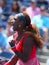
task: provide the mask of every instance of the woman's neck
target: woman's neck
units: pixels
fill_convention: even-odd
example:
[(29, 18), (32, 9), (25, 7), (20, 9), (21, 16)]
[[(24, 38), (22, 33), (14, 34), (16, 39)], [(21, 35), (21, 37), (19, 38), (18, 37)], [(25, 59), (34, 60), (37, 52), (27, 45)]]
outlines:
[(18, 34), (18, 36), (22, 36), (24, 32), (23, 31), (19, 31)]

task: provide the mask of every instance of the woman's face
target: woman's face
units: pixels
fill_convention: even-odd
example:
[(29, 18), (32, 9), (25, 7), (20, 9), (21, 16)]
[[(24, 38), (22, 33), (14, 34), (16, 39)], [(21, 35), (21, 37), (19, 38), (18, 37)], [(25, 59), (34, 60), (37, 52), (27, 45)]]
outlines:
[(37, 4), (36, 2), (32, 3), (31, 4), (32, 9), (35, 9)]
[(24, 25), (23, 21), (22, 21), (18, 19), (19, 20), (15, 20), (17, 21), (13, 24), (13, 30), (16, 31), (22, 31), (24, 27)]
[(14, 3), (13, 1), (13, 6), (12, 4), (13, 9), (15, 9), (16, 10), (18, 6), (15, 1)]

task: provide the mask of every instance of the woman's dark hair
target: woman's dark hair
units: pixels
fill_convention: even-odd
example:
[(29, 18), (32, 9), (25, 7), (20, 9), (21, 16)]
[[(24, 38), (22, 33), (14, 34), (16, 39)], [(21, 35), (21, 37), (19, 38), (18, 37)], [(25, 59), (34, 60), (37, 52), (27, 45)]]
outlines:
[(31, 21), (30, 17), (24, 12), (23, 11), (24, 18), (25, 16), (26, 24), (24, 25), (29, 26), (31, 22)]
[(29, 26), (31, 22), (30, 17), (25, 13), (22, 14), (25, 16), (26, 22), (26, 26), (28, 26), (27, 29), (27, 31), (31, 32), (34, 42), (38, 45), (36, 46), (40, 48), (43, 46), (43, 41), (40, 35), (39, 30), (35, 24), (32, 24), (32, 26)]
[[(13, 1), (11, 10), (16, 12), (17, 13), (21, 12), (20, 11), (20, 7), (18, 3), (19, 2), (14, 1)], [(14, 10), (13, 5), (14, 2), (15, 2), (17, 7), (16, 10)]]

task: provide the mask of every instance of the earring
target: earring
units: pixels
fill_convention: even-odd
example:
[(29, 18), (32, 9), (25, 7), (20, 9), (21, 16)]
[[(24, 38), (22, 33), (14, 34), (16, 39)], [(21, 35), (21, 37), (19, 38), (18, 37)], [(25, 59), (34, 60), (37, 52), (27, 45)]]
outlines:
[(21, 27), (21, 25), (18, 25), (18, 27)]

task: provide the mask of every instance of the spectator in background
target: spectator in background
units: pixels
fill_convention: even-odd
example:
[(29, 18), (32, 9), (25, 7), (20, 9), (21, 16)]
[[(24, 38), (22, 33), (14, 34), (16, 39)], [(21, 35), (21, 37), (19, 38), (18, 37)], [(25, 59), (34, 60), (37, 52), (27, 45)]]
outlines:
[(36, 24), (38, 28), (43, 28), (44, 27), (43, 24), (44, 23), (43, 18), (45, 21), (45, 6), (41, 6), (40, 9), (40, 14), (35, 16), (31, 19), (31, 23), (35, 23)]
[(18, 2), (14, 1), (13, 2), (11, 8), (11, 14), (14, 14), (12, 15), (19, 13), (20, 12), (20, 8)]
[(37, 7), (35, 6), (37, 5), (36, 0), (31, 0), (31, 6), (27, 8), (26, 7), (26, 12), (30, 17), (31, 18), (35, 17), (34, 16), (39, 14), (40, 13), (40, 9)]
[(10, 20), (8, 20), (6, 28), (6, 33), (8, 37), (12, 35), (13, 33), (12, 26), (12, 22), (11, 24)]
[(6, 13), (8, 8), (5, 7), (7, 7), (6, 4), (6, 0), (0, 0), (0, 12), (2, 12), (1, 15), (0, 19), (1, 17), (2, 21), (2, 22), (4, 26), (5, 29), (6, 27), (7, 16), (5, 16), (9, 14), (7, 13)]
[(7, 36), (6, 35), (3, 31), (3, 27), (1, 23), (0, 24), (0, 50), (2, 51), (9, 50), (10, 46), (8, 42)]
[(6, 22), (4, 22), (5, 16), (3, 15), (3, 11), (0, 7), (0, 24), (1, 22), (4, 28), (6, 27)]
[(6, 1), (4, 0), (0, 0), (0, 8), (1, 6), (3, 13), (6, 7)]
[(21, 14), (22, 12), (26, 11), (26, 6), (21, 6), (20, 9)]
[(38, 0), (37, 3), (38, 8), (39, 7), (44, 5), (46, 8), (47, 10), (48, 6), (48, 2), (45, 0)]
[(14, 32), (12, 26), (12, 22), (11, 21), (14, 16), (12, 15), (10, 16), (9, 17), (9, 18), (7, 22), (6, 28), (5, 32), (8, 37), (12, 35)]
[[(45, 6), (41, 6), (40, 9), (41, 13), (40, 11), (40, 15), (35, 16), (32, 18), (32, 22), (30, 23), (34, 24), (33, 23), (37, 25), (37, 26), (40, 30), (40, 33), (42, 37), (43, 37), (45, 38), (43, 38), (46, 44), (48, 41), (48, 32), (49, 22), (49, 18), (45, 16), (45, 10), (46, 12)], [(43, 35), (44, 35), (45, 36), (43, 36)]]

